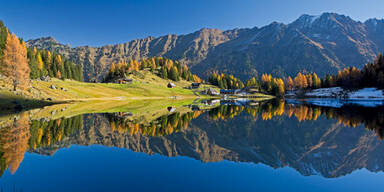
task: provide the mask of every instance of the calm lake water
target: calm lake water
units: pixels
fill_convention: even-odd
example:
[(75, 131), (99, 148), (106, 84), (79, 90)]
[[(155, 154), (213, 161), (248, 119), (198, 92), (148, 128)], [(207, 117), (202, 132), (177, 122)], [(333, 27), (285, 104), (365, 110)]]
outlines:
[(73, 115), (57, 116), (69, 107), (45, 112), (50, 108), (3, 116), (0, 133), (0, 165), (1, 171), (0, 186), (2, 191), (244, 191), (358, 191), (379, 190), (384, 187), (384, 145), (382, 141), (384, 124), (384, 106), (379, 101), (375, 104), (329, 100), (320, 100), (300, 101), (296, 100), (259, 102), (243, 100), (233, 101), (199, 101), (181, 106), (170, 106), (160, 110), (139, 110)]

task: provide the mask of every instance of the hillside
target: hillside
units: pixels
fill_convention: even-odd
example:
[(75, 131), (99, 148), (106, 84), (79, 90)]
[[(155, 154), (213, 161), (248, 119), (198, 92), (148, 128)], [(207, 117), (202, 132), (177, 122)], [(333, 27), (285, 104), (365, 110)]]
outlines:
[(322, 77), (327, 73), (333, 73), (340, 69), (351, 66), (361, 67), (368, 62), (372, 61), (378, 53), (384, 51), (384, 20), (370, 19), (364, 22), (356, 21), (347, 16), (331, 13), (325, 13), (319, 16), (303, 15), (289, 25), (275, 22), (260, 28), (248, 28), (223, 31), (218, 29), (203, 29), (186, 35), (168, 35), (134, 40), (123, 44), (109, 45), (98, 47), (83, 46), (79, 47), (73, 47), (61, 44), (51, 37), (37, 39), (28, 41), (27, 46), (54, 50), (68, 57), (73, 61), (82, 65), (84, 70), (84, 79), (88, 81), (96, 79), (100, 81), (112, 63), (121, 60), (137, 59), (156, 56), (162, 56), (185, 63), (192, 71), (203, 77), (207, 77), (208, 73), (215, 70), (221, 72), (234, 74), (244, 80), (255, 73), (260, 74), (265, 72), (280, 76), (294, 75), (298, 72), (313, 71)]
[[(0, 75), (0, 107), (4, 113), (8, 110), (14, 110), (18, 108), (25, 110), (31, 108), (41, 107), (45, 105), (64, 102), (79, 101), (117, 101), (124, 102), (147, 99), (192, 99), (206, 96), (200, 95), (200, 91), (213, 86), (209, 85), (203, 85), (198, 89), (187, 89), (191, 84), (191, 82), (183, 80), (176, 82), (163, 79), (147, 71), (141, 71), (137, 73), (142, 75), (132, 75), (128, 77), (134, 80), (128, 84), (104, 83), (90, 83), (71, 80), (61, 80), (53, 78), (46, 81), (36, 80), (31, 80), (31, 87), (26, 91), (16, 90), (18, 91), (13, 91), (13, 87), (8, 78)], [(168, 88), (167, 83), (172, 82), (177, 86), (173, 88)]]

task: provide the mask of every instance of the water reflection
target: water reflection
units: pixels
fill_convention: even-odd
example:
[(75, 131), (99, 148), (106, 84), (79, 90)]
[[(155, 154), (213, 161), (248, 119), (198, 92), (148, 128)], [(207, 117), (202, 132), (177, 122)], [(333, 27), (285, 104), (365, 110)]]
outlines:
[(318, 106), (310, 103), (287, 102), (283, 100), (277, 100), (260, 102), (247, 100), (240, 100), (234, 101), (205, 101), (184, 106), (183, 110), (177, 111), (175, 107), (166, 107), (166, 114), (150, 113), (144, 117), (131, 112), (124, 112), (104, 113), (80, 115), (68, 118), (48, 119), (50, 118), (31, 119), (31, 115), (27, 112), (16, 115), (1, 123), (0, 136), (0, 163), (1, 175), (7, 168), (12, 173), (16, 172), (23, 158), (26, 151), (43, 155), (54, 155), (57, 150), (74, 144), (86, 146), (96, 144), (129, 149), (133, 151), (170, 156), (187, 156), (206, 162), (227, 160), (234, 161), (260, 163), (276, 168), (289, 166), (295, 169), (303, 175), (319, 174), (325, 177), (338, 177), (352, 172), (358, 169), (365, 168), (373, 172), (382, 171), (384, 167), (383, 155), (384, 147), (380, 140), (383, 136), (384, 118), (384, 106), (368, 107), (351, 104), (335, 107)]
[(0, 130), (0, 150), (1, 154), (0, 163), (0, 172), (2, 176), (5, 169), (9, 168), (11, 173), (15, 173), (17, 170), (24, 157), (24, 154), (28, 148), (28, 142), (30, 138), (30, 124), (29, 117), (27, 113), (23, 113), (8, 122), (7, 121), (8, 125)]
[(322, 115), (329, 119), (336, 119), (340, 125), (352, 127), (356, 127), (362, 125), (364, 125), (367, 129), (375, 131), (380, 140), (383, 138), (384, 118), (384, 105), (380, 105), (373, 107), (367, 107), (355, 104), (348, 104), (336, 107), (324, 106), (318, 106), (311, 103), (290, 103), (286, 104), (284, 100), (275, 100), (268, 102), (263, 102), (258, 105), (222, 105), (214, 109), (212, 109), (209, 113), (213, 120), (233, 118), (244, 110), (246, 110), (252, 117), (256, 117), (261, 114), (262, 120), (270, 120), (275, 116), (282, 116), (295, 117), (298, 122), (307, 121), (315, 121)]
[(121, 134), (126, 133), (133, 135), (140, 134), (144, 136), (164, 136), (179, 132), (182, 128), (186, 128), (192, 119), (197, 118), (203, 111), (195, 111), (193, 112), (188, 112), (184, 114), (177, 112), (168, 115), (164, 115), (148, 123), (141, 123), (139, 119), (132, 119), (128, 118), (124, 113), (108, 113), (104, 115), (109, 122), (110, 126), (112, 130)]
[(54, 145), (62, 141), (62, 139), (72, 135), (76, 133), (82, 129), (83, 123), (82, 116), (77, 116), (70, 118), (62, 118), (48, 121), (44, 119), (40, 120), (32, 120), (30, 124), (30, 138), (28, 144), (31, 149), (52, 147), (50, 145)]

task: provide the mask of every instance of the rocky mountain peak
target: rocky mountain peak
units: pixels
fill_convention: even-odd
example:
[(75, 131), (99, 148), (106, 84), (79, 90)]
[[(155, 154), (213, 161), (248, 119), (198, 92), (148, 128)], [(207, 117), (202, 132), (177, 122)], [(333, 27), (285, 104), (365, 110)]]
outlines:
[(219, 29), (205, 28), (204, 28), (200, 29), (201, 30), (195, 32), (196, 38), (215, 38), (221, 36), (223, 36), (223, 31)]
[(305, 14), (301, 15), (298, 19), (291, 23), (290, 26), (293, 26), (300, 29), (305, 28), (323, 28), (330, 29), (338, 27), (342, 27), (345, 25), (353, 24), (358, 23), (349, 17), (335, 13), (324, 13), (320, 15), (311, 15)]
[(197, 32), (204, 33), (220, 33), (223, 31), (219, 29), (207, 28), (203, 28), (201, 29)]
[(51, 36), (47, 36), (49, 37), (42, 37), (37, 39), (31, 40), (29, 40), (35, 43), (55, 43), (55, 44), (59, 42)]
[(373, 19), (369, 19), (364, 22), (364, 24), (368, 27), (370, 27), (376, 29), (384, 26), (384, 19), (380, 19), (372, 18)]
[(29, 40), (26, 42), (26, 46), (29, 47), (34, 47), (43, 49), (50, 48), (48, 49), (53, 49), (55, 47), (61, 47), (70, 48), (70, 46), (69, 44), (65, 45), (59, 43), (57, 40), (50, 36), (46, 37), (42, 37), (37, 39)]
[(307, 26), (312, 24), (322, 16), (318, 15), (316, 16), (312, 15), (305, 14), (301, 15), (298, 19), (293, 22), (294, 23), (298, 25)]
[(368, 62), (373, 60), (377, 54), (384, 51), (384, 21), (375, 19), (368, 20), (363, 23), (354, 20), (347, 16), (334, 13), (324, 13), (317, 16), (305, 14), (290, 24), (286, 24), (275, 22), (260, 28), (247, 28), (222, 31), (218, 29), (203, 28), (190, 34), (180, 35), (167, 35), (159, 37), (151, 37), (120, 44), (97, 47), (84, 46), (72, 48), (68, 46), (59, 44), (52, 36), (28, 41), (27, 46), (54, 50), (68, 57), (75, 62), (83, 66), (85, 80), (100, 80), (113, 62), (123, 59), (125, 60), (147, 58), (145, 57), (161, 56), (180, 61), (189, 66), (193, 72), (203, 77), (214, 71), (229, 73), (244, 79), (264, 73), (271, 73), (277, 76), (295, 75), (299, 72), (313, 71), (322, 76), (328, 73), (334, 73), (343, 68), (352, 66), (361, 67)]

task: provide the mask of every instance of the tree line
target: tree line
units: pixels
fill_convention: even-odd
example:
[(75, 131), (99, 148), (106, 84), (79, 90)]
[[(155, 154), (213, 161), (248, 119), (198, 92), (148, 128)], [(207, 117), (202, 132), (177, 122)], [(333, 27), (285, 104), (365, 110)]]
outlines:
[(31, 71), (30, 75), (31, 79), (36, 79), (45, 76), (53, 77), (61, 79), (71, 79), (79, 81), (83, 81), (83, 75), (81, 66), (75, 64), (63, 56), (54, 52), (47, 50), (38, 50), (34, 47), (28, 49), (27, 54), (29, 60), (29, 64)]
[(83, 119), (82, 115), (69, 118), (62, 118), (54, 120), (49, 121), (39, 120), (35, 120), (31, 121), (30, 126), (30, 138), (28, 143), (30, 149), (33, 149), (45, 147), (56, 144), (60, 142), (65, 138), (70, 136), (74, 134), (78, 131), (82, 129), (83, 123)]
[(209, 77), (208, 82), (212, 84), (213, 85), (217, 86), (222, 89), (239, 89), (244, 88), (244, 84), (240, 79), (235, 77), (232, 75), (230, 75), (222, 73), (220, 74), (216, 73), (212, 73)]
[(249, 106), (221, 105), (209, 111), (209, 117), (213, 120), (225, 120), (232, 119), (236, 116), (241, 115), (244, 110), (255, 119), (270, 120), (275, 117), (280, 117), (285, 116), (289, 118), (295, 118), (298, 122), (309, 121), (315, 121), (322, 116), (327, 119), (336, 119), (339, 125), (350, 127), (364, 126), (366, 129), (375, 131), (380, 141), (384, 135), (384, 121), (382, 117), (384, 116), (384, 107), (369, 108), (360, 106), (350, 105), (343, 106), (339, 108), (327, 107), (323, 107), (311, 105), (297, 105), (287, 104), (282, 100), (274, 100), (270, 102), (263, 102), (256, 106)]
[(303, 74), (300, 71), (294, 79), (293, 80), (290, 76), (285, 80), (286, 84), (286, 88), (287, 90), (300, 89), (315, 88), (319, 88), (322, 86), (322, 82), (321, 78), (318, 77), (316, 73), (312, 72), (313, 73)]
[(19, 117), (14, 119), (9, 125), (5, 126), (0, 129), (0, 177), (2, 176), (5, 170), (9, 169), (13, 175), (17, 170), (24, 157), (25, 152), (28, 150), (47, 147), (57, 144), (65, 138), (72, 135), (82, 128), (82, 116), (78, 116), (70, 118), (63, 118), (49, 121), (41, 120), (35, 120), (31, 121), (29, 114), (26, 112), (19, 115)]
[(113, 81), (117, 79), (123, 78), (132, 73), (137, 72), (141, 70), (148, 70), (155, 74), (164, 79), (169, 79), (174, 81), (187, 80), (187, 81), (202, 82), (202, 81), (198, 76), (191, 73), (187, 66), (178, 61), (173, 61), (173, 60), (161, 57), (153, 57), (147, 58), (137, 61), (138, 60), (130, 60), (129, 62), (123, 61), (119, 61), (116, 63), (112, 63), (111, 67), (108, 71), (106, 77), (104, 78), (104, 82), (109, 82)]
[(373, 63), (368, 63), (361, 69), (354, 67), (345, 68), (337, 72), (337, 74), (332, 75), (328, 74), (323, 78), (319, 78), (314, 72), (306, 74), (298, 73), (296, 77), (292, 81), (291, 77), (286, 78), (286, 86), (287, 90), (300, 89), (313, 89), (318, 88), (341, 87), (349, 89), (355, 89), (367, 87), (371, 87), (384, 88), (384, 56), (381, 54), (379, 54)]
[(261, 83), (260, 88), (261, 86), (261, 90), (263, 90), (269, 94), (270, 94), (278, 96), (283, 96), (285, 92), (285, 90), (284, 81), (280, 78), (273, 78), (272, 75), (268, 74), (263, 74), (261, 78)]
[(262, 75), (260, 80), (259, 80), (255, 77), (250, 78), (245, 84), (238, 78), (237, 78), (232, 75), (224, 74), (212, 73), (209, 77), (208, 82), (222, 89), (241, 89), (245, 87), (245, 86), (249, 88), (254, 88), (261, 92), (278, 96), (283, 96), (285, 92), (285, 86), (284, 81), (280, 78), (274, 78), (269, 74), (264, 74)]
[(338, 86), (348, 88), (356, 88), (371, 87), (384, 88), (384, 56), (381, 54), (379, 54), (373, 63), (369, 63), (365, 65), (362, 69), (358, 69), (354, 67), (350, 67), (339, 71), (336, 75), (327, 75), (324, 80), (323, 87), (327, 87)]
[[(293, 78), (289, 76), (285, 78), (276, 78), (269, 74), (262, 74), (261, 78), (253, 77), (246, 81), (245, 86), (249, 88), (254, 88), (261, 92), (277, 96), (283, 96), (286, 90), (301, 90), (333, 87), (337, 86), (350, 89), (354, 89), (368, 87), (376, 87), (381, 89), (384, 88), (384, 56), (380, 53), (373, 63), (366, 64), (362, 69), (358, 69), (355, 67), (351, 67), (340, 70), (334, 75), (327, 74), (324, 78), (320, 78), (315, 72), (305, 73), (300, 72)], [(210, 76), (208, 81), (212, 84), (224, 89), (237, 89), (245, 87), (241, 80), (231, 75), (212, 73)]]
[(149, 123), (144, 124), (139, 122), (139, 120), (130, 120), (119, 116), (118, 113), (112, 114), (105, 114), (105, 116), (110, 123), (112, 130), (117, 132), (121, 134), (125, 133), (129, 133), (130, 135), (134, 135), (139, 134), (147, 136), (163, 136), (170, 135), (173, 133), (177, 133), (183, 129), (187, 128), (191, 120), (197, 118), (203, 111), (195, 111), (193, 112), (189, 112), (182, 114), (180, 112), (176, 112), (169, 115), (165, 115), (161, 116), (154, 120)]
[(0, 21), (0, 74), (6, 76), (12, 81), (14, 89), (25, 90), (30, 87), (30, 79), (35, 79), (44, 76), (48, 76), (63, 79), (67, 79), (82, 80), (82, 69), (80, 65), (76, 65), (61, 55), (48, 50), (38, 50), (35, 48), (31, 48), (27, 49), (24, 41), (9, 31), (2, 21)]
[(262, 74), (260, 81), (255, 77), (253, 77), (246, 82), (247, 87), (254, 87), (265, 93), (281, 97), (284, 95), (287, 90), (302, 89), (308, 89), (321, 88), (323, 84), (323, 80), (317, 76), (315, 72), (304, 74), (300, 72), (293, 79), (289, 76), (286, 78), (280, 78), (274, 77), (270, 74)]

